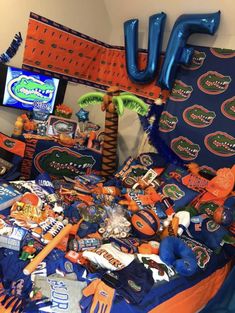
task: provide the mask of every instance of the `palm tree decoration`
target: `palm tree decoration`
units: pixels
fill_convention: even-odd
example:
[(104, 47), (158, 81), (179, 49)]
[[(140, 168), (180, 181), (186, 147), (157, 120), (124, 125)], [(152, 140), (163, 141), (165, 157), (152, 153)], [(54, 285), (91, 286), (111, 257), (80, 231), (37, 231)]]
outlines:
[(148, 111), (148, 106), (139, 98), (132, 94), (126, 92), (122, 92), (116, 87), (109, 87), (106, 93), (98, 92), (87, 93), (79, 98), (78, 103), (82, 109), (91, 104), (100, 104), (102, 111), (106, 111), (105, 120), (105, 126), (103, 147), (102, 154), (102, 176), (108, 177), (112, 175), (116, 170), (116, 157), (117, 147), (118, 125), (118, 116), (122, 116), (125, 108), (127, 108), (141, 115), (147, 115)]

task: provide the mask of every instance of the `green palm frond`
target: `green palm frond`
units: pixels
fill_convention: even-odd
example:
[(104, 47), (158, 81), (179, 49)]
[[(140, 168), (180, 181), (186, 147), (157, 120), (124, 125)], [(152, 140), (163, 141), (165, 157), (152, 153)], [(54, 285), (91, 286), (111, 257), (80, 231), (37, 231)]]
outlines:
[(125, 94), (119, 96), (122, 100), (124, 107), (136, 112), (137, 113), (143, 116), (147, 115), (149, 106), (142, 100), (134, 95), (129, 94)]
[(92, 93), (87, 93), (82, 96), (78, 99), (78, 103), (81, 108), (84, 108), (88, 106), (88, 105), (101, 104), (103, 103), (103, 100), (105, 93), (99, 92), (90, 92)]
[(130, 92), (122, 92), (121, 91), (120, 96), (129, 95), (134, 95)]
[(121, 116), (124, 114), (124, 107), (122, 99), (120, 96), (113, 96), (112, 101), (116, 106), (116, 110), (118, 115)]

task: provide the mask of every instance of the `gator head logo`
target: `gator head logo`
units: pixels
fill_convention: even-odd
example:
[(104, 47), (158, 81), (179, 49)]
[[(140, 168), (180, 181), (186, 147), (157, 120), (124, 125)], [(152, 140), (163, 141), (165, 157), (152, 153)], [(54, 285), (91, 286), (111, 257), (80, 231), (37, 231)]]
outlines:
[(220, 227), (219, 223), (218, 225), (214, 220), (210, 220), (206, 222), (206, 226), (208, 231), (210, 232), (214, 232), (217, 231)]
[(70, 150), (66, 148), (60, 147), (53, 147), (49, 149), (42, 152), (37, 155), (34, 161), (35, 166), (39, 172), (47, 172), (51, 175), (61, 177), (63, 176), (74, 177), (78, 175), (88, 173), (95, 163), (94, 157), (85, 155), (81, 155)]
[(198, 105), (193, 105), (184, 110), (183, 114), (183, 118), (185, 122), (194, 127), (202, 128), (211, 125), (211, 124), (216, 116), (215, 112), (207, 110), (207, 109), (202, 106)]
[(206, 136), (204, 140), (205, 145), (208, 150), (214, 154), (224, 157), (230, 157), (234, 155), (235, 155), (235, 138), (225, 132), (217, 131), (218, 132), (211, 133)]
[(235, 56), (235, 51), (231, 49), (214, 48), (213, 48), (210, 48), (211, 53), (216, 56), (220, 58), (231, 58)]
[(181, 66), (185, 69), (190, 70), (196, 70), (200, 68), (203, 64), (206, 57), (206, 54), (203, 52), (199, 52), (201, 51), (194, 50), (194, 53), (191, 61), (190, 64)]
[(221, 106), (221, 111), (223, 115), (232, 120), (235, 120), (235, 96), (231, 98), (224, 101)]
[(137, 285), (135, 281), (129, 279), (128, 282), (129, 287), (135, 291), (136, 292), (140, 292), (142, 289), (140, 285)]
[(161, 117), (159, 123), (159, 130), (163, 132), (169, 132), (175, 129), (176, 125), (178, 121), (178, 118), (175, 116), (174, 116), (168, 112), (167, 111), (163, 111), (161, 115)]
[(145, 175), (146, 171), (147, 172), (146, 168), (142, 165), (133, 165), (135, 166), (131, 166), (129, 170), (126, 171), (124, 181), (123, 179), (124, 184), (128, 187), (132, 187), (134, 184), (138, 182), (139, 178), (140, 178)]
[(16, 142), (8, 139), (7, 139), (3, 142), (4, 144), (7, 148), (11, 149), (15, 146)]
[(36, 102), (41, 102), (45, 103), (50, 102), (53, 97), (54, 92), (55, 88), (53, 85), (45, 82), (43, 82), (33, 77), (30, 77), (25, 75), (21, 75), (16, 78), (12, 79), (8, 84), (8, 91), (11, 97), (17, 101), (19, 101), (23, 103), (24, 104), (32, 105)]
[(142, 154), (141, 156), (140, 154), (140, 161), (142, 165), (147, 166), (151, 166), (153, 163), (153, 161), (150, 155), (146, 154)]
[(182, 136), (179, 136), (171, 141), (171, 148), (181, 159), (186, 160), (193, 160), (197, 157), (200, 150), (200, 146), (197, 144), (195, 144), (187, 138)]
[(193, 90), (192, 86), (187, 85), (183, 82), (179, 80), (176, 80), (173, 87), (169, 98), (174, 101), (184, 101), (188, 99), (189, 99)]
[(217, 203), (213, 202), (206, 202), (201, 204), (200, 204), (199, 208), (199, 212), (202, 214), (206, 214), (210, 217), (213, 217), (213, 215), (215, 211), (219, 206)]
[(178, 200), (185, 196), (184, 190), (183, 192), (176, 184), (166, 184), (163, 188), (162, 193), (163, 191), (163, 193), (166, 197), (170, 197), (173, 201)]
[(191, 240), (185, 240), (186, 244), (190, 247), (195, 254), (196, 256), (198, 266), (203, 269), (210, 260), (210, 256), (209, 249), (207, 251), (206, 247), (204, 247), (198, 243), (195, 242)]
[(198, 86), (198, 88), (202, 91), (207, 94), (215, 95), (220, 94), (226, 91), (228, 88), (231, 81), (231, 77), (229, 76), (225, 76), (215, 71), (209, 71), (204, 74), (200, 76), (197, 82)]

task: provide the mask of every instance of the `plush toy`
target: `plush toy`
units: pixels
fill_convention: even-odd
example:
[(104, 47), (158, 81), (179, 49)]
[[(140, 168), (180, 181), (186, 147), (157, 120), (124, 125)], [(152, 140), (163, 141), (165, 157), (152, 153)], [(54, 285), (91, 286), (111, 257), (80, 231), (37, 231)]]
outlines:
[(19, 259), (25, 261), (34, 257), (35, 256), (36, 248), (34, 246), (34, 240), (30, 240), (27, 245), (25, 245), (22, 249), (21, 255), (20, 255)]
[(186, 276), (191, 276), (195, 274), (198, 268), (197, 263), (196, 257), (192, 250), (180, 239), (176, 237), (167, 237), (162, 240), (160, 244), (159, 255), (162, 261), (168, 265), (174, 267), (175, 269), (179, 274), (179, 275)]

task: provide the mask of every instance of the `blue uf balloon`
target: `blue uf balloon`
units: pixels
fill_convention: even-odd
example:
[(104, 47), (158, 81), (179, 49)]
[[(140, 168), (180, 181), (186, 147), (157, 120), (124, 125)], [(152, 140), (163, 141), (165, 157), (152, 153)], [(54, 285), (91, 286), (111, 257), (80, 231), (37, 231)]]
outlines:
[(158, 61), (161, 50), (164, 26), (165, 25), (166, 13), (161, 13), (150, 16), (149, 21), (148, 49), (148, 59), (146, 68), (142, 71), (138, 69), (138, 19), (133, 19), (129, 20), (124, 23), (125, 44), (126, 62), (126, 66), (128, 75), (131, 80), (135, 83), (140, 83), (145, 84), (153, 81), (156, 76)]
[(179, 16), (174, 25), (168, 44), (166, 51), (165, 57), (160, 74), (158, 82), (161, 88), (170, 90), (172, 87), (176, 73), (178, 65), (181, 64), (187, 65), (190, 61), (193, 53), (193, 48), (187, 48), (186, 43), (189, 36), (194, 33), (204, 33), (213, 35), (216, 31), (219, 25), (220, 19), (220, 10), (219, 12), (208, 14), (187, 14)]

